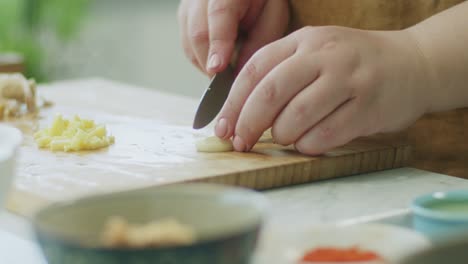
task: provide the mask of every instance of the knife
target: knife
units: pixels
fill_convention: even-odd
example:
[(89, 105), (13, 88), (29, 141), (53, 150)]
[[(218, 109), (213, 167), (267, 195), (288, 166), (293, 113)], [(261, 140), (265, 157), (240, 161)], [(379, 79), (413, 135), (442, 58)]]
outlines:
[(223, 71), (216, 74), (212, 79), (208, 87), (205, 91), (201, 99), (194, 119), (193, 126), (194, 129), (200, 129), (204, 127), (210, 123), (217, 115), (223, 106), (227, 98), (230, 91), (232, 85), (235, 79), (234, 73), (234, 69), (232, 65), (228, 65), (228, 67)]

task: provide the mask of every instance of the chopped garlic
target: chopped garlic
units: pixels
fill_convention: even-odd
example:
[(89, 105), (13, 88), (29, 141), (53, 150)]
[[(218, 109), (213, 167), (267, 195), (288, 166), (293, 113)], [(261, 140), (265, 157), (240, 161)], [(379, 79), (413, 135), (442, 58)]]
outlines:
[(93, 150), (106, 147), (114, 143), (115, 140), (113, 136), (108, 136), (105, 126), (95, 124), (94, 120), (81, 119), (80, 117), (76, 116), (71, 120), (64, 119), (61, 115), (57, 115), (50, 127), (40, 130), (33, 135), (39, 148), (48, 148), (53, 151), (68, 151)]

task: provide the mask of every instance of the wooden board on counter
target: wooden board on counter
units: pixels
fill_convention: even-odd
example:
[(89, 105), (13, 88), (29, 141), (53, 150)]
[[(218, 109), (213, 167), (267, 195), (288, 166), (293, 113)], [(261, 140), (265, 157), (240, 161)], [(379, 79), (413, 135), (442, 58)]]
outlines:
[[(24, 131), (25, 139), (20, 151), (16, 180), (10, 194), (7, 206), (11, 211), (23, 215), (29, 215), (42, 206), (49, 203), (96, 193), (100, 193), (181, 182), (209, 182), (235, 185), (258, 189), (266, 189), (374, 171), (400, 167), (406, 165), (410, 156), (410, 147), (400, 142), (391, 142), (374, 137), (359, 139), (318, 157), (312, 157), (299, 154), (293, 148), (276, 145), (267, 140), (257, 144), (251, 153), (198, 153), (195, 149), (195, 140), (212, 134), (211, 127), (201, 131), (193, 131), (190, 126), (196, 106), (196, 100), (102, 80), (81, 80), (83, 81), (63, 82), (41, 87), (40, 92), (48, 99), (55, 103), (54, 107), (42, 111), (38, 119), (17, 121), (16, 125)], [(32, 133), (40, 127), (49, 124), (58, 112), (69, 118), (76, 114), (106, 125), (116, 139), (115, 144), (108, 148), (92, 152), (70, 153), (55, 153), (37, 148), (32, 138)]]

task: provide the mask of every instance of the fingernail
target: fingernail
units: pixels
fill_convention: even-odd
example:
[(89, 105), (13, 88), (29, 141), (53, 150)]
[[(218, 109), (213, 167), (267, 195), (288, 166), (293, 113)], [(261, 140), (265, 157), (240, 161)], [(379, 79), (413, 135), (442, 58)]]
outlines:
[(241, 152), (243, 152), (247, 150), (247, 147), (243, 140), (239, 136), (235, 136), (233, 141), (233, 145), (235, 150)]
[(228, 132), (228, 126), (226, 118), (221, 118), (217, 123), (215, 127), (215, 133), (217, 137), (224, 138)]
[(211, 56), (208, 63), (207, 68), (208, 66), (208, 70), (212, 70), (215, 69), (220, 66), (221, 62), (219, 55), (217, 55), (216, 53), (212, 55)]

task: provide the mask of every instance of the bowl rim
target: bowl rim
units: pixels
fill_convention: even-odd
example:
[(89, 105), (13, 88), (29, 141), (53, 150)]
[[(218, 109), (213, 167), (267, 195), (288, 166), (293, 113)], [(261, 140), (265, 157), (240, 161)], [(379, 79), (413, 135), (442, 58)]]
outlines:
[[(70, 248), (77, 248), (101, 252), (115, 251), (128, 252), (143, 252), (147, 250), (170, 250), (185, 249), (197, 246), (233, 239), (239, 236), (244, 236), (261, 229), (270, 208), (270, 204), (266, 197), (257, 191), (241, 187), (220, 184), (204, 183), (177, 183), (160, 186), (156, 186), (113, 192), (109, 193), (93, 194), (84, 197), (63, 201), (55, 202), (39, 210), (33, 215), (32, 222), (32, 228), (36, 237), (40, 241), (43, 237)], [(258, 211), (258, 219), (245, 227), (237, 231), (223, 233), (206, 239), (196, 240), (193, 244), (176, 246), (165, 246), (150, 248), (122, 248), (124, 247), (109, 248), (102, 246), (97, 246), (82, 244), (78, 241), (68, 239), (55, 233), (44, 231), (40, 218), (52, 211), (59, 210), (63, 208), (74, 206), (74, 204), (92, 202), (101, 199), (110, 199), (114, 196), (137, 194), (140, 192), (149, 192), (157, 190), (168, 190), (180, 188), (188, 188), (193, 191), (196, 188), (201, 188), (198, 190), (207, 190), (203, 188), (209, 188), (220, 193), (224, 191), (242, 193), (253, 198), (251, 203)], [(199, 194), (205, 195), (209, 194), (199, 192)]]
[(468, 223), (468, 214), (464, 215), (456, 214), (433, 210), (426, 206), (436, 201), (448, 201), (446, 202), (455, 201), (468, 201), (468, 189), (456, 189), (458, 190), (442, 191), (437, 191), (420, 196), (414, 199), (411, 205), (411, 208), (414, 215), (427, 218), (434, 220), (438, 220), (442, 221), (451, 222)]
[(10, 125), (4, 124), (0, 124), (0, 135), (5, 136), (7, 137), (5, 141), (9, 143), (0, 146), (1, 148), (6, 147), (4, 154), (0, 152), (0, 162), (2, 162), (9, 159), (13, 154), (15, 150), (19, 147), (23, 139), (23, 138), (22, 134), (20, 130)]

